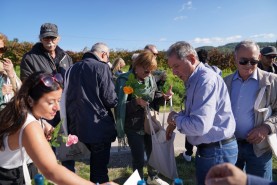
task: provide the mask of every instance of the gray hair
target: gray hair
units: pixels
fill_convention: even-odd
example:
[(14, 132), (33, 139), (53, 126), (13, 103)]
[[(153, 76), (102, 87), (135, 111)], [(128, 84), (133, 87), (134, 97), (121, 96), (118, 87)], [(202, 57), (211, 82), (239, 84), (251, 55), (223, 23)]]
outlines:
[(187, 55), (191, 54), (195, 56), (198, 59), (197, 53), (195, 49), (188, 43), (184, 41), (180, 41), (170, 46), (166, 53), (167, 58), (171, 57), (172, 55), (176, 55), (178, 59), (183, 60), (185, 60), (187, 56)]
[(260, 49), (259, 45), (255, 42), (251, 40), (246, 40), (242, 41), (236, 45), (235, 50), (235, 56), (236, 56), (238, 51), (242, 48), (250, 48), (257, 49), (257, 51), (260, 51)]
[(131, 58), (133, 62), (137, 57), (138, 57), (139, 53), (134, 53)]
[(91, 52), (105, 52), (109, 53), (109, 50), (108, 46), (104, 43), (99, 42), (99, 43), (94, 44), (91, 49)]

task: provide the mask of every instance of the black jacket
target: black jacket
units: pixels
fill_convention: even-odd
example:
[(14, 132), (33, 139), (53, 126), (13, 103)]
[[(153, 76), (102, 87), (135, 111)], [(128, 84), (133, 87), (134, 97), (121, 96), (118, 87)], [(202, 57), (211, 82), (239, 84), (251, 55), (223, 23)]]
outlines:
[(111, 109), (115, 107), (118, 101), (113, 81), (112, 80), (112, 74), (109, 67), (106, 63), (100, 61), (98, 57), (91, 53), (86, 53), (81, 61), (74, 64), (70, 71), (68, 87), (66, 98), (67, 118), (69, 130), (72, 134), (76, 134), (83, 143), (96, 143), (111, 142), (115, 140), (116, 136), (116, 130), (114, 118)]
[(22, 81), (23, 81), (34, 72), (42, 71), (50, 73), (61, 73), (63, 77), (65, 73), (65, 72), (73, 63), (71, 57), (63, 50), (58, 46), (56, 48), (56, 57), (54, 60), (50, 57), (48, 53), (44, 48), (42, 44), (43, 43), (36, 43), (31, 50), (24, 55), (21, 62), (20, 67), (20, 77)]
[[(273, 63), (271, 67), (267, 70), (267, 72), (271, 72), (277, 74), (277, 64), (275, 63)], [(259, 68), (265, 71), (265, 68), (264, 70), (263, 66), (261, 62), (258, 63), (258, 68)]]

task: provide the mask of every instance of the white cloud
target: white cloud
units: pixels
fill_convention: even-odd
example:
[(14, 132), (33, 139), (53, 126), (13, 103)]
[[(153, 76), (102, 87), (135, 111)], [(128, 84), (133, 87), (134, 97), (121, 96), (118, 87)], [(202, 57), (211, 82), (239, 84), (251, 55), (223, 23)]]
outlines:
[(177, 16), (179, 17), (175, 17), (174, 20), (175, 21), (180, 21), (184, 19), (187, 19), (187, 16)]
[(215, 45), (213, 44), (223, 43), (236, 42), (241, 40), (242, 36), (238, 35), (233, 35), (235, 36), (231, 36), (224, 38), (218, 37), (206, 38), (202, 38), (198, 37), (192, 40), (192, 43), (199, 44), (210, 44)]
[(190, 10), (191, 8), (192, 10), (192, 1), (187, 1), (189, 2), (184, 3), (179, 11), (180, 12), (184, 11), (186, 9)]
[(167, 38), (160, 38), (159, 40), (160, 42), (167, 41)]
[(276, 37), (276, 35), (272, 33), (266, 33), (262, 34), (258, 34), (250, 36), (250, 38), (257, 39), (261, 39), (259, 38), (264, 39), (272, 39)]

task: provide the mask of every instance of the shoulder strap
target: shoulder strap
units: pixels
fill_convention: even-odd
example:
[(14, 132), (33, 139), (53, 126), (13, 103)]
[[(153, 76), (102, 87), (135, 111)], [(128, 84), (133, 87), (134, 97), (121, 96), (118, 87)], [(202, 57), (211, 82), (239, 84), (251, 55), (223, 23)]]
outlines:
[(25, 184), (26, 185), (31, 185), (31, 180), (29, 172), (26, 161), (26, 159), (23, 152), (22, 140), (23, 132), (25, 128), (30, 122), (25, 122), (23, 126), (21, 127), (19, 135), (19, 144), (21, 156), (23, 171), (24, 178)]
[(66, 110), (66, 95), (68, 87), (68, 86), (70, 75), (71, 70), (73, 66), (71, 66), (66, 72), (64, 76), (64, 87), (60, 103), (60, 116), (62, 121), (62, 125), (63, 131), (66, 136), (68, 135), (67, 123)]

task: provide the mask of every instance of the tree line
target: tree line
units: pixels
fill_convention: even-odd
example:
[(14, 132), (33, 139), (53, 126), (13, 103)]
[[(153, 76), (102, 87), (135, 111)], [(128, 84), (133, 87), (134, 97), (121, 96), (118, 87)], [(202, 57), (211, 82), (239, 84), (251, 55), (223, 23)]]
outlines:
[[(235, 69), (234, 62), (234, 58), (233, 53), (236, 43), (230, 43), (223, 46), (215, 47), (209, 46), (205, 46), (197, 48), (195, 50), (202, 49), (206, 49), (209, 54), (209, 65), (215, 65), (223, 70), (228, 69), (233, 70)], [(11, 59), (15, 66), (20, 65), (21, 60), (23, 56), (26, 52), (30, 51), (34, 43), (28, 42), (19, 42), (18, 39), (10, 40), (7, 46), (9, 48), (5, 54), (5, 56)], [(138, 53), (142, 50), (131, 51), (125, 50), (121, 50), (117, 51), (111, 50), (110, 55), (110, 59), (112, 63), (116, 58), (121, 57), (127, 64), (131, 64), (131, 57), (134, 53)], [(84, 50), (80, 52), (70, 51), (66, 51), (72, 58), (74, 63), (80, 61), (83, 55), (88, 49), (84, 47)], [(159, 68), (163, 69), (167, 69), (166, 55), (165, 51), (160, 51), (157, 58), (159, 64)], [(270, 45), (275, 46), (275, 42), (261, 42), (257, 44), (259, 44), (261, 48), (265, 47)]]
[[(206, 49), (208, 52), (209, 64), (214, 65), (220, 68), (221, 70), (226, 71), (226, 70), (230, 72), (235, 70), (236, 68), (234, 64), (234, 57), (233, 53), (236, 43), (230, 43), (223, 46), (216, 47), (208, 46), (204, 46), (195, 49), (197, 50), (202, 49)], [(183, 103), (183, 98), (185, 90), (182, 81), (173, 75), (171, 70), (168, 67), (166, 57), (166, 51), (159, 51), (157, 58), (158, 64), (158, 68), (162, 70), (167, 70), (167, 80), (164, 89), (165, 93), (169, 87), (169, 86), (173, 84), (173, 91), (175, 94), (173, 97), (173, 101), (174, 105), (180, 108)], [(19, 66), (22, 58), (25, 53), (31, 50), (34, 43), (26, 42), (18, 42), (18, 39), (15, 39), (11, 41), (10, 40), (7, 46), (8, 48), (7, 53), (6, 51), (5, 56), (11, 59), (15, 66)], [(125, 67), (125, 71), (128, 70), (130, 64), (131, 64), (132, 60), (131, 58), (133, 54), (141, 52), (141, 50), (132, 51), (124, 50), (116, 50), (118, 51), (110, 50), (110, 61), (113, 62), (116, 58), (120, 57), (126, 62), (127, 66)], [(84, 47), (83, 51), (79, 52), (70, 51), (66, 51), (73, 60), (74, 63), (80, 61), (84, 53), (90, 49)], [(261, 49), (262, 48), (270, 45), (275, 47), (275, 43), (258, 43)]]

